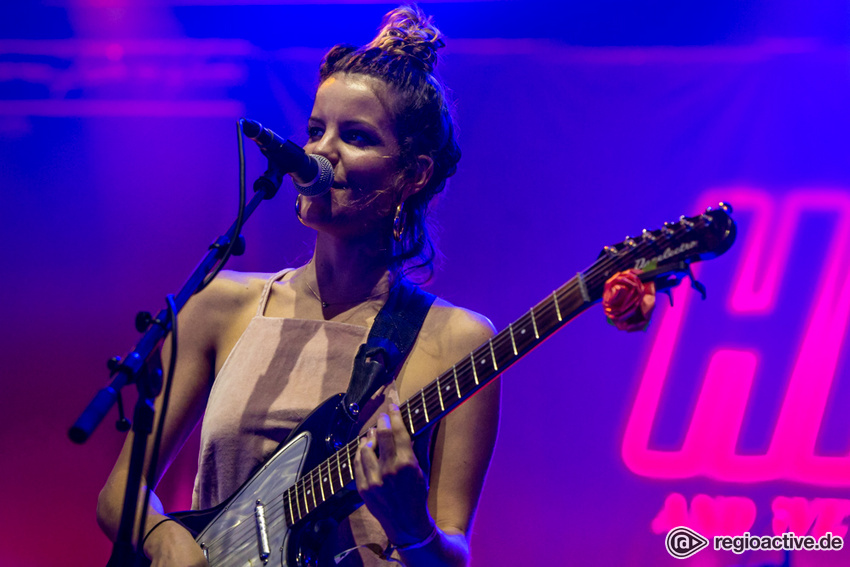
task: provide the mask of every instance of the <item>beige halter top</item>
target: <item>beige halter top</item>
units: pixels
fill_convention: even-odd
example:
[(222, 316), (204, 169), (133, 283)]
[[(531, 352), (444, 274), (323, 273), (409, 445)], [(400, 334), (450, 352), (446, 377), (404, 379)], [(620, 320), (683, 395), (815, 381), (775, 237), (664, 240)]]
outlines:
[[(286, 269), (274, 275), (265, 284), (256, 313), (232, 350), (214, 381), (202, 423), (200, 455), (193, 493), (192, 509), (205, 509), (215, 506), (235, 492), (265, 458), (323, 401), (332, 395), (346, 391), (352, 372), (354, 359), (360, 345), (366, 342), (368, 331), (366, 327), (330, 321), (266, 317), (264, 313), (273, 284), (292, 269)], [(376, 519), (362, 506), (339, 525), (337, 542), (328, 542), (329, 550), (341, 551), (361, 544), (376, 543), (383, 549), (387, 544), (387, 538)], [(348, 566), (389, 564), (361, 547), (361, 553), (350, 553), (340, 564)], [(369, 406), (383, 408), (387, 402), (383, 399), (395, 385), (391, 384), (378, 391)]]

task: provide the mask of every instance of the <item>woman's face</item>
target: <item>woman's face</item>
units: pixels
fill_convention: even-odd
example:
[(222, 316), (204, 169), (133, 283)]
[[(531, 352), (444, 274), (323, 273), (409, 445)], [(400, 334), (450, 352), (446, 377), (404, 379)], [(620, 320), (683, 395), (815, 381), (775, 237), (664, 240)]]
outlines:
[(399, 144), (396, 138), (392, 116), (384, 102), (387, 98), (388, 88), (382, 81), (365, 75), (340, 73), (330, 77), (320, 85), (308, 125), (309, 140), (304, 148), (307, 153), (325, 156), (333, 166), (334, 184), (329, 192), (319, 197), (301, 197), (300, 217), (305, 225), (342, 236), (361, 236), (386, 232), (398, 201), (397, 189)]

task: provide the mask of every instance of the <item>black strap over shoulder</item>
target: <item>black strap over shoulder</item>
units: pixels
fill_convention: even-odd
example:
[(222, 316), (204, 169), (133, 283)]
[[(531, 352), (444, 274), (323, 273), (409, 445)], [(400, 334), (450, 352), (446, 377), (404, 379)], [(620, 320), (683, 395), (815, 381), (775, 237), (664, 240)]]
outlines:
[(349, 418), (355, 421), (363, 404), (383, 385), (389, 383), (396, 375), (410, 352), (428, 312), (436, 297), (403, 279), (390, 292), (386, 303), (375, 318), (366, 343), (361, 346), (356, 357), (350, 384), (343, 400), (343, 406)]

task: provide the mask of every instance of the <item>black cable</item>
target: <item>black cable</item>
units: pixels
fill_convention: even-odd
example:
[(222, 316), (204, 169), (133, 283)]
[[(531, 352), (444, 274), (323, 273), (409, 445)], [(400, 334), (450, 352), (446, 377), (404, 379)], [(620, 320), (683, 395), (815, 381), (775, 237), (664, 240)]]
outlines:
[(227, 246), (223, 256), (210, 275), (202, 282), (194, 293), (198, 293), (207, 287), (223, 268), (225, 264), (229, 259), (232, 254), (234, 247), (239, 239), (244, 221), (244, 212), (246, 204), (246, 182), (245, 159), (243, 140), (243, 118), (237, 121), (237, 135), (239, 159), (239, 205), (234, 234)]
[(171, 392), (176, 363), (178, 347), (178, 335), (177, 310), (174, 295), (169, 293), (166, 298), (168, 310), (168, 319), (171, 325), (171, 349), (168, 372), (165, 379), (162, 405), (160, 410), (156, 433), (147, 474), (145, 480), (146, 490), (140, 520), (137, 542), (138, 547), (137, 551), (140, 555), (144, 554), (142, 547), (146, 535), (145, 530), (145, 522), (151, 493), (153, 489), (151, 480), (157, 478), (157, 472), (158, 460), (165, 420)]

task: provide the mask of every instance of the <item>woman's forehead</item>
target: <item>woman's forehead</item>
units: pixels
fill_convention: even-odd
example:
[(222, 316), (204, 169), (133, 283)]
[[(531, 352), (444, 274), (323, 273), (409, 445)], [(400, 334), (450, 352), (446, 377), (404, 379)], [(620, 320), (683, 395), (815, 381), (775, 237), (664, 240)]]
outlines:
[(314, 116), (319, 114), (328, 119), (335, 118), (348, 120), (367, 119), (376, 126), (392, 128), (393, 119), (386, 102), (388, 91), (386, 84), (380, 80), (369, 76), (358, 74), (335, 74), (327, 79), (319, 86), (313, 111)]

